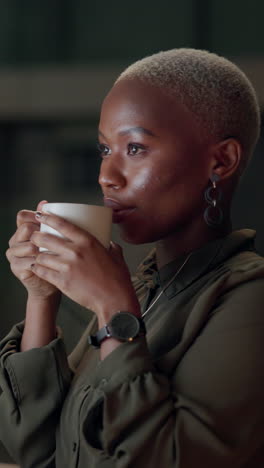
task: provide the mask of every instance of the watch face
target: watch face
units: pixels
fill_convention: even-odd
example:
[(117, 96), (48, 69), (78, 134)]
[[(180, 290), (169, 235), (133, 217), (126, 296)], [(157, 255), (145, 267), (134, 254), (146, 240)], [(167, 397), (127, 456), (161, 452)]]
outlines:
[(111, 335), (117, 339), (124, 341), (129, 341), (134, 339), (139, 334), (140, 330), (140, 323), (138, 319), (133, 315), (129, 313), (125, 312), (120, 312), (112, 317), (109, 327), (111, 330)]

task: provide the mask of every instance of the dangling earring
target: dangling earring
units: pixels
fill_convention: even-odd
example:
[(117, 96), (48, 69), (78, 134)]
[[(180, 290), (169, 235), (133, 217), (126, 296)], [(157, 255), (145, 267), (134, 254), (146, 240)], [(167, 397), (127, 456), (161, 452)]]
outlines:
[(205, 199), (209, 204), (204, 212), (204, 218), (207, 225), (211, 227), (217, 227), (222, 223), (223, 219), (223, 213), (221, 209), (218, 204), (222, 197), (222, 191), (216, 186), (216, 182), (220, 181), (220, 177), (216, 174), (214, 172), (210, 178), (211, 183), (212, 181), (212, 186), (207, 188), (204, 193)]

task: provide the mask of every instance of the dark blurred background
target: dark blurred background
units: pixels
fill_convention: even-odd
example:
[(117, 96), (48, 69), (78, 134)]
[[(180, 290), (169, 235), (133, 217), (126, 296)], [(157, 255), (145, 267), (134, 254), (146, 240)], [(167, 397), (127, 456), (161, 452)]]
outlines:
[[(101, 195), (97, 183), (99, 160), (95, 148), (100, 103), (120, 71), (133, 61), (155, 52), (177, 47), (203, 48), (226, 56), (239, 65), (253, 82), (262, 108), (264, 107), (264, 43), (263, 32), (264, 2), (260, 0), (200, 0), (135, 0), (131, 2), (102, 0), (93, 2), (85, 0), (0, 0), (0, 99), (1, 199), (0, 261), (1, 287), (0, 338), (6, 333), (12, 324), (23, 319), (26, 293), (11, 273), (4, 254), (8, 240), (15, 230), (15, 220), (17, 211), (22, 208), (35, 209), (39, 200), (101, 203)], [(264, 138), (262, 134), (255, 156), (238, 190), (233, 207), (234, 227), (249, 227), (257, 230), (257, 248), (264, 255), (264, 217), (262, 207), (264, 162), (263, 158)], [(68, 350), (72, 349), (88, 320), (87, 313), (70, 301), (64, 300), (60, 311), (59, 322), (63, 326)], [(150, 246), (133, 247), (124, 246), (131, 272)], [(113, 238), (119, 241), (118, 234), (114, 229)]]

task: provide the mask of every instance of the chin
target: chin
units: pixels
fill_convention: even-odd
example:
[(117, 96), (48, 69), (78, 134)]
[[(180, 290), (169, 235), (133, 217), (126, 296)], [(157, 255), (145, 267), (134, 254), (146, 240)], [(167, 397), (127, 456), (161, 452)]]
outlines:
[(122, 240), (129, 244), (138, 245), (150, 243), (152, 243), (158, 240), (158, 237), (153, 235), (153, 232), (140, 231), (138, 228), (137, 230), (133, 229), (134, 230), (124, 229), (126, 228), (121, 226), (119, 227), (120, 231), (120, 236)]

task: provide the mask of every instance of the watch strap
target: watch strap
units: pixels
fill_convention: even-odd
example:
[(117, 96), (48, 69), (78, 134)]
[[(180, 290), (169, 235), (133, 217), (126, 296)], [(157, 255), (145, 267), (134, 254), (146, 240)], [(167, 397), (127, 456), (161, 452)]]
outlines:
[(89, 335), (88, 338), (88, 343), (92, 345), (92, 346), (96, 348), (100, 348), (101, 342), (105, 340), (106, 338), (110, 338), (111, 337), (111, 333), (110, 335), (108, 327), (106, 324), (105, 326), (98, 330), (95, 335)]

